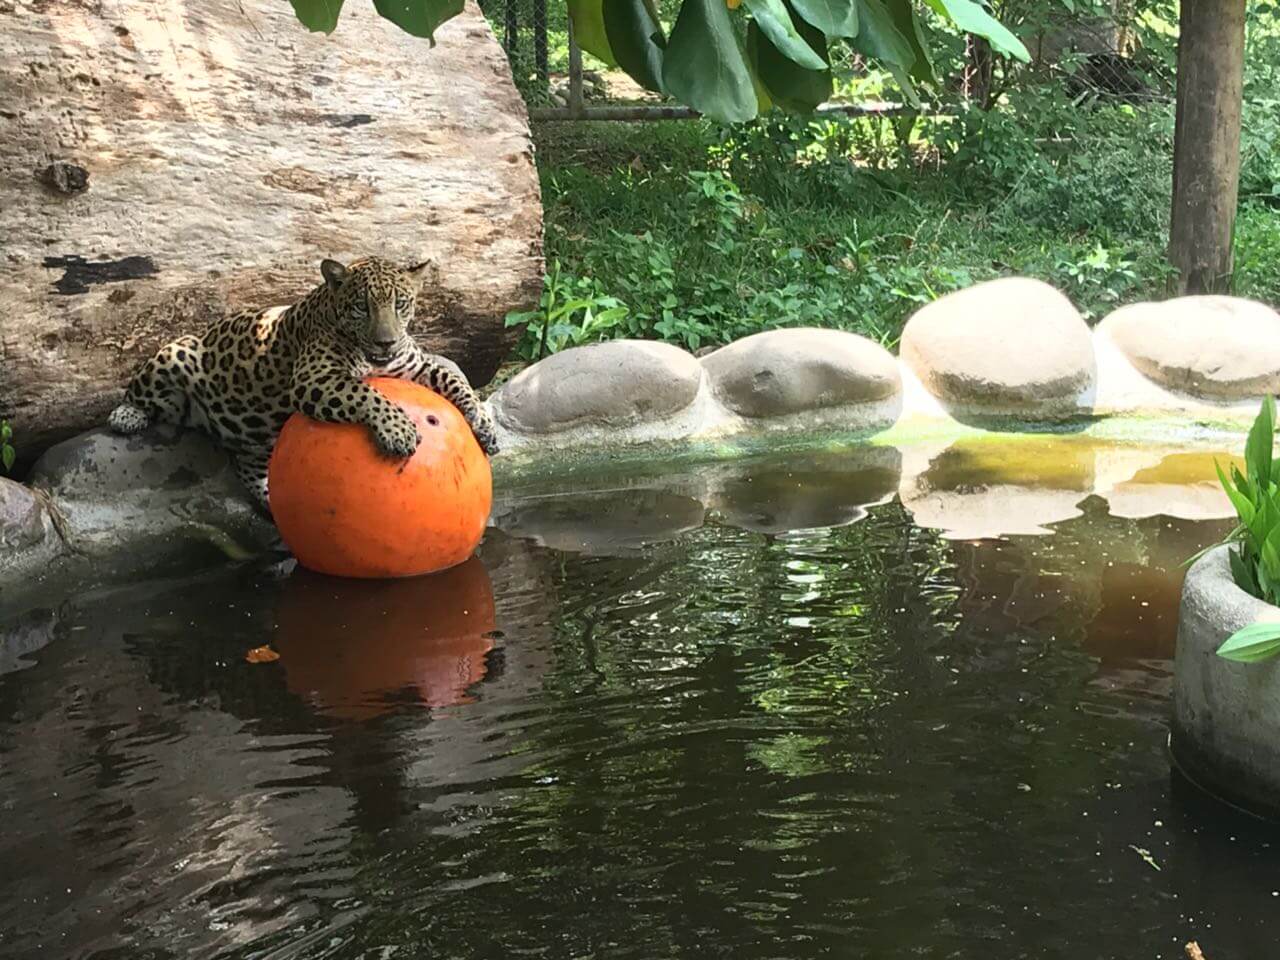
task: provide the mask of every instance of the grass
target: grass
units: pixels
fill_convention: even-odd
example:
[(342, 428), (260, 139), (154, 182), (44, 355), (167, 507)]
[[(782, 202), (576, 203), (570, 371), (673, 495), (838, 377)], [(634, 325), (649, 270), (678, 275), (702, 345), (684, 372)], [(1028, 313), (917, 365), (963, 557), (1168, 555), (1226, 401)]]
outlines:
[[(1172, 140), (1172, 106), (1075, 108), (1051, 93), (1039, 93), (1012, 109), (942, 121), (921, 121), (909, 132), (887, 120), (783, 121), (727, 131), (699, 120), (641, 123), (543, 123), (534, 128), (545, 209), (547, 259), (556, 280), (541, 309), (520, 318), (532, 322), (521, 354), (536, 357), (545, 328), (548, 350), (614, 336), (658, 337), (695, 350), (776, 326), (817, 325), (852, 330), (893, 346), (912, 311), (943, 293), (990, 278), (1015, 274), (1038, 277), (1064, 290), (1092, 322), (1123, 303), (1165, 297), (1171, 275), (1166, 259)], [(1280, 303), (1280, 222), (1273, 198), (1254, 196), (1242, 203), (1237, 236), (1237, 293)]]

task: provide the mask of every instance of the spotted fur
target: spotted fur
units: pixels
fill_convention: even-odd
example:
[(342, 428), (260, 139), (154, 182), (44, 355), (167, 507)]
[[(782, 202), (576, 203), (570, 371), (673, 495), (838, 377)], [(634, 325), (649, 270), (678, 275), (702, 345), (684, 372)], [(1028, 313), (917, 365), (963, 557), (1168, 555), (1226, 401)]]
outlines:
[(468, 383), (447, 360), (424, 352), (406, 333), (427, 264), (404, 269), (378, 258), (365, 258), (346, 266), (329, 259), (320, 264), (323, 282), (292, 307), (236, 313), (212, 325), (203, 335), (179, 337), (142, 365), (131, 380), (123, 403), (109, 416), (111, 429), (124, 434), (138, 433), (157, 421), (205, 429), (230, 452), (241, 480), (265, 509), (267, 502), (267, 463), (279, 432), (290, 415), (299, 410), (315, 420), (368, 425), (377, 448), (388, 457), (404, 458), (416, 451), (420, 438), (412, 420), (397, 406), (362, 381), (370, 375), (390, 376), (420, 382), (452, 402), (463, 414), (483, 449), (490, 454), (498, 452), (493, 424)]

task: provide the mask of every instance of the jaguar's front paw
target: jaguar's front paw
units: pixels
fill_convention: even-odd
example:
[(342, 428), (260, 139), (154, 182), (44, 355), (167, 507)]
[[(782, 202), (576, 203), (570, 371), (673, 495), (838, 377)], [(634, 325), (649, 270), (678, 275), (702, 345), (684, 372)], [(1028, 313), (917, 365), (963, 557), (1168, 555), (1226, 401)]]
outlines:
[(376, 446), (383, 455), (393, 458), (406, 458), (413, 455), (420, 441), (420, 436), (415, 426), (409, 418), (402, 415), (384, 424), (378, 424), (373, 427)]

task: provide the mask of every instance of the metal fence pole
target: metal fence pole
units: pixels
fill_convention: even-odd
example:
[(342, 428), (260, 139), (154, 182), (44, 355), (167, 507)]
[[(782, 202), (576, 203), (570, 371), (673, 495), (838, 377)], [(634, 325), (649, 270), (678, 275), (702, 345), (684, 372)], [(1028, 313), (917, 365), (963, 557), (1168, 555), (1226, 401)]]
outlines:
[(582, 52), (577, 43), (572, 18), (570, 17), (568, 28), (569, 74), (568, 109), (572, 116), (581, 116), (584, 109), (582, 65)]
[(534, 0), (533, 7), (533, 24), (536, 68), (539, 82), (545, 86), (548, 82), (549, 75), (547, 33), (546, 0)]

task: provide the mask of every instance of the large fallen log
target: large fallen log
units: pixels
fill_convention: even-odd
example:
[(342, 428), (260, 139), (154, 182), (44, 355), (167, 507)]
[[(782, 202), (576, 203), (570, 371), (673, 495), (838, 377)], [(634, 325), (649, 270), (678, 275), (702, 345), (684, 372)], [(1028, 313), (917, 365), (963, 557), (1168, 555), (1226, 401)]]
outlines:
[(425, 346), (452, 357), (478, 385), (491, 378), (519, 331), (504, 329), (504, 314), (536, 301), (541, 277), (541, 207), (526, 114), (502, 51), (475, 5), (440, 29), (434, 49), (377, 16), (372, 4), (349, 4), (333, 37), (307, 33), (284, 0), (102, 0), (94, 3), (0, 0), (0, 415), (10, 420), (23, 461), (62, 438), (102, 421), (136, 363), (177, 333), (195, 331), (227, 310), (289, 302), (319, 281), (319, 260), (373, 254), (406, 260), (432, 259), (439, 269), (419, 302), (418, 334)]

